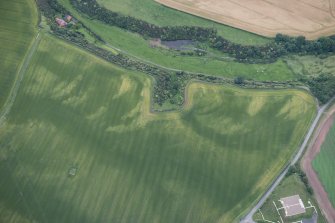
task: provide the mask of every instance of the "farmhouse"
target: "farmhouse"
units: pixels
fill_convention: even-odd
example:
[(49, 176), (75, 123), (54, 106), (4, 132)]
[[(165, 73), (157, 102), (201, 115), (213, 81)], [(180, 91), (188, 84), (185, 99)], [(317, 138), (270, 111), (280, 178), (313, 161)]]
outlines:
[(299, 195), (295, 195), (293, 196), (282, 198), (279, 200), (281, 203), (285, 211), (285, 216), (287, 217), (294, 216), (300, 214), (305, 213), (305, 207)]
[(57, 18), (55, 19), (57, 24), (61, 27), (65, 27), (67, 25), (67, 21), (66, 23), (63, 19)]

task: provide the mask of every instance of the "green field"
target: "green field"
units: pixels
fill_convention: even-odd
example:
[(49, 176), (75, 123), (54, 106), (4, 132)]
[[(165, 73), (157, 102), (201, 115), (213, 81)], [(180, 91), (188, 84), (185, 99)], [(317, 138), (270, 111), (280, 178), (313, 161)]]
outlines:
[(98, 0), (97, 2), (103, 6), (110, 10), (141, 19), (150, 23), (155, 24), (161, 26), (174, 26), (178, 25), (197, 26), (201, 26), (205, 27), (216, 28), (219, 34), (228, 39), (232, 41), (237, 43), (254, 45), (257, 44), (264, 44), (270, 42), (270, 39), (257, 35), (251, 33), (218, 23), (198, 17), (166, 7), (158, 3), (153, 0)]
[(0, 110), (7, 98), (12, 87), (14, 81), (32, 40), (36, 34), (37, 18), (37, 12), (35, 4), (33, 0), (16, 0), (14, 1), (0, 1), (0, 22), (1, 20), (0, 29), (0, 65), (1, 69), (0, 74)]
[[(151, 48), (149, 41), (136, 34), (123, 30), (119, 28), (107, 25), (95, 20), (90, 19), (82, 15), (75, 10), (69, 2), (69, 0), (59, 0), (60, 3), (66, 7), (69, 11), (83, 22), (87, 26), (111, 45), (124, 51), (130, 55), (155, 64), (170, 68), (178, 69), (186, 71), (204, 73), (210, 75), (222, 76), (232, 78), (239, 76), (245, 77), (247, 79), (251, 79), (263, 81), (268, 80), (282, 81), (291, 80), (295, 80), (296, 76), (281, 59), (276, 62), (271, 64), (247, 64), (234, 62), (230, 60), (192, 56), (180, 56), (178, 52), (159, 48)], [(217, 57), (226, 57), (228, 56), (216, 51)]]
[(334, 159), (335, 155), (335, 125), (333, 125), (328, 134), (321, 148), (320, 152), (313, 161), (313, 167), (316, 171), (324, 187), (327, 192), (331, 202), (335, 207), (335, 175), (334, 171), (335, 167)]
[(335, 56), (333, 55), (334, 56), (329, 56), (325, 58), (314, 56), (290, 56), (292, 57), (286, 59), (285, 61), (295, 74), (301, 77), (309, 77), (307, 78), (320, 76), (322, 74), (328, 74), (335, 75)]
[[(279, 200), (282, 198), (295, 195), (299, 195), (303, 202), (306, 208), (311, 206), (308, 203), (309, 200), (313, 206), (314, 206), (319, 214), (317, 223), (326, 223), (326, 221), (321, 213), (321, 212), (314, 197), (307, 192), (306, 187), (298, 175), (294, 174), (284, 178), (284, 179), (271, 195), (260, 209), (261, 212), (258, 211), (254, 216), (254, 221), (261, 223), (265, 223), (260, 213), (262, 213), (265, 219), (274, 222), (282, 222), (275, 207), (272, 202), (276, 202), (277, 208), (281, 208)], [(308, 219), (312, 217), (314, 210), (313, 208), (307, 208), (305, 214), (301, 214), (296, 216), (287, 218), (283, 218), (285, 223), (295, 222), (299, 221), (303, 219)], [(282, 217), (286, 215), (282, 210), (281, 213)]]
[[(297, 148), (315, 114), (316, 106), (312, 97), (304, 92), (296, 90), (244, 90), (227, 86), (193, 83), (188, 86), (186, 108), (180, 112), (153, 114), (149, 112), (151, 81), (146, 75), (121, 70), (85, 52), (46, 35), (42, 40), (26, 74), (6, 124), (0, 128), (0, 222), (144, 222), (176, 223), (231, 222), (252, 205), (279, 172)], [(76, 175), (70, 177), (69, 172)]]

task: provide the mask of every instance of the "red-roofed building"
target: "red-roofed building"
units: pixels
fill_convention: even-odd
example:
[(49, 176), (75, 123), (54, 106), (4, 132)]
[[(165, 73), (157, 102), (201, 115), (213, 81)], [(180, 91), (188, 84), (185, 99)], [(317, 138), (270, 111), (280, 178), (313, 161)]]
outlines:
[(65, 27), (67, 25), (67, 21), (66, 23), (63, 19), (57, 18), (56, 19), (57, 24), (61, 27)]

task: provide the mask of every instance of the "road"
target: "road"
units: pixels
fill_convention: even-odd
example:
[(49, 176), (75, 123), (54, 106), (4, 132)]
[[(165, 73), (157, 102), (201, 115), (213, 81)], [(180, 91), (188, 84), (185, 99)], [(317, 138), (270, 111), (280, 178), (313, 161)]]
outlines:
[(25, 57), (21, 67), (20, 67), (10, 93), (5, 103), (0, 112), (0, 127), (4, 124), (14, 102), (24, 76), (29, 65), (32, 57), (36, 50), (40, 42), (41, 38), (41, 36), (39, 32), (38, 32), (31, 45)]
[(305, 138), (298, 151), (295, 155), (290, 162), (272, 184), (257, 203), (249, 212), (244, 218), (240, 220), (240, 223), (254, 223), (252, 216), (260, 209), (267, 199), (284, 178), (290, 167), (290, 166), (295, 164), (301, 157), (317, 126), (323, 114), (330, 104), (335, 98), (335, 97), (326, 104), (321, 107), (318, 108), (318, 111), (316, 116), (305, 137)]

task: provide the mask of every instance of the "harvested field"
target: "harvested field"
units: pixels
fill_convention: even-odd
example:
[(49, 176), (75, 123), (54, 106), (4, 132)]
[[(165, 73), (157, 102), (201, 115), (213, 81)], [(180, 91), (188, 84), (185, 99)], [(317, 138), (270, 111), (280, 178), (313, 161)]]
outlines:
[(254, 0), (250, 1), (228, 0), (155, 0), (158, 2), (169, 7), (205, 18), (251, 32), (270, 37), (276, 36), (277, 32), (294, 36), (302, 35), (309, 39), (315, 39), (321, 36), (325, 36), (335, 34), (335, 0), (280, 0)]
[(315, 114), (316, 107), (313, 97), (300, 90), (244, 90), (227, 86), (193, 83), (188, 86), (188, 99), (184, 111), (154, 114), (149, 112), (151, 81), (146, 75), (122, 70), (77, 48), (48, 36), (44, 36), (26, 74), (6, 123), (0, 129), (0, 216), (0, 222), (82, 222), (148, 222), (175, 223), (232, 222), (259, 197), (278, 174), (297, 148)]

